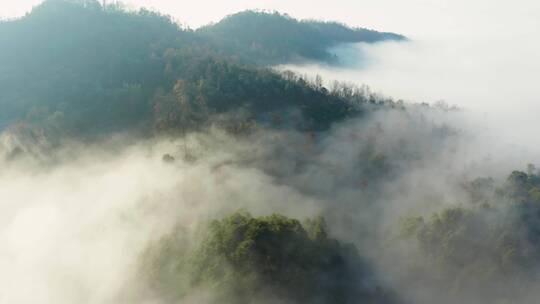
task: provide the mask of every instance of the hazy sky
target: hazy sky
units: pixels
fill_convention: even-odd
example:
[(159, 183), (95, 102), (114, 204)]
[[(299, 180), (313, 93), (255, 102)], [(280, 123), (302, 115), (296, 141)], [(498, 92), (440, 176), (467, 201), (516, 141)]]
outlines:
[[(363, 26), (400, 32), (410, 35), (415, 35), (439, 33), (445, 35), (453, 34), (458, 35), (465, 31), (484, 30), (504, 30), (507, 26), (518, 26), (522, 31), (530, 33), (530, 27), (538, 24), (538, 16), (540, 9), (540, 2), (532, 0), (505, 1), (497, 0), (443, 0), (439, 1), (417, 0), (400, 1), (392, 0), (345, 0), (323, 1), (297, 0), (229, 0), (225, 1), (205, 0), (127, 0), (122, 1), (134, 7), (143, 6), (156, 9), (173, 16), (183, 23), (196, 27), (209, 22), (218, 20), (225, 15), (246, 9), (270, 9), (288, 13), (295, 17), (339, 20), (352, 25)], [(43, 0), (0, 0), (0, 16), (15, 16), (23, 14)]]

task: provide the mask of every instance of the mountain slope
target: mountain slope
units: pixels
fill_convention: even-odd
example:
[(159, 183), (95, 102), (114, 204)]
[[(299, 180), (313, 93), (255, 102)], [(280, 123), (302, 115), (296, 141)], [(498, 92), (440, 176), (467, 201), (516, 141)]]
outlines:
[(142, 119), (148, 110), (147, 103), (155, 88), (163, 83), (163, 51), (185, 33), (167, 18), (147, 11), (129, 13), (115, 9), (103, 10), (96, 1), (86, 1), (81, 4), (67, 1), (47, 1), (34, 9), (31, 14), (18, 20), (0, 23), (0, 35), (4, 37), (0, 51), (0, 85), (2, 92), (0, 99), (1, 115), (4, 120), (31, 116), (35, 118), (61, 112), (69, 124), (76, 124), (81, 131), (88, 128), (105, 127), (114, 121), (115, 127), (129, 124)]
[(351, 28), (335, 22), (305, 21), (299, 21), (288, 16), (276, 12), (270, 13), (251, 11), (245, 11), (227, 17), (215, 24), (204, 27), (196, 32), (208, 38), (222, 50), (229, 54), (233, 54), (257, 63), (274, 64), (300, 60), (317, 60), (332, 61), (332, 55), (326, 50), (330, 47), (343, 43), (356, 43), (361, 42), (372, 43), (387, 40), (406, 40), (404, 36), (398, 34), (379, 32), (362, 28)]
[[(187, 127), (197, 127), (214, 115), (243, 110), (248, 112), (245, 119), (260, 122), (279, 121), (282, 126), (288, 125), (287, 120), (304, 130), (318, 130), (328, 128), (332, 123), (362, 112), (358, 105), (371, 99), (365, 91), (342, 87), (330, 92), (318, 83), (310, 83), (291, 74), (284, 76), (262, 67), (246, 63), (266, 61), (264, 54), (232, 53), (209, 35), (210, 28), (219, 30), (223, 25), (216, 25), (197, 32), (180, 28), (167, 17), (149, 11), (129, 12), (115, 6), (102, 7), (96, 0), (73, 1), (61, 0), (49, 0), (37, 7), (29, 14), (18, 20), (0, 23), (0, 34), (3, 38), (0, 50), (0, 108), (0, 125), (16, 125), (18, 129), (38, 137), (48, 133), (63, 133), (77, 137), (97, 135), (120, 131), (139, 130), (148, 133), (158, 130), (183, 130)], [(288, 38), (299, 41), (314, 41), (322, 37), (326, 44), (355, 35), (355, 31), (340, 30), (321, 23), (302, 23), (277, 14), (242, 13), (251, 16), (248, 22), (266, 24), (269, 18), (294, 24), (300, 29)], [(273, 32), (261, 33), (269, 50), (276, 48), (292, 54), (297, 53), (297, 44), (280, 45)], [(321, 43), (307, 44), (301, 46), (306, 53), (316, 54), (320, 51)]]

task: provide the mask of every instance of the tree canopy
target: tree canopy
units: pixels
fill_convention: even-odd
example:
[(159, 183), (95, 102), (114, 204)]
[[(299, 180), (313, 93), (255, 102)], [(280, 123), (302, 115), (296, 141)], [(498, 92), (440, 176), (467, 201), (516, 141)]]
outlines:
[(337, 22), (305, 21), (299, 21), (288, 16), (277, 12), (272, 13), (252, 11), (245, 11), (228, 16), (218, 23), (209, 25), (198, 30), (197, 33), (209, 38), (219, 49), (228, 54), (244, 58), (251, 62), (276, 64), (298, 60), (319, 60), (330, 61), (334, 59), (328, 49), (341, 43), (352, 43), (365, 42), (370, 43), (387, 40), (405, 40), (404, 36), (391, 33), (384, 33), (362, 28), (351, 28)]
[(158, 293), (168, 295), (174, 299), (183, 298), (182, 288), (207, 288), (214, 294), (216, 303), (274, 303), (278, 301), (292, 303), (392, 303), (390, 294), (383, 291), (367, 264), (361, 259), (354, 245), (344, 244), (329, 237), (323, 218), (311, 219), (302, 224), (297, 220), (276, 214), (262, 217), (254, 217), (245, 212), (238, 212), (220, 220), (213, 220), (205, 230), (200, 241), (190, 250), (186, 250), (186, 245), (181, 236), (183, 230), (178, 230), (160, 241), (144, 255), (144, 264), (151, 268), (142, 270)]
[(428, 261), (426, 267), (436, 266), (440, 275), (437, 279), (443, 281), (442, 285), (451, 286), (454, 293), (479, 294), (484, 299), (488, 298), (495, 300), (505, 299), (509, 300), (519, 295), (530, 286), (525, 283), (538, 282), (538, 270), (540, 266), (540, 204), (539, 197), (540, 177), (532, 169), (529, 173), (518, 171), (512, 172), (504, 183), (497, 187), (492, 179), (481, 178), (470, 183), (467, 188), (471, 198), (469, 206), (453, 207), (432, 215), (430, 218), (416, 217), (405, 220), (402, 227), (403, 235), (408, 239), (415, 239), (420, 250)]

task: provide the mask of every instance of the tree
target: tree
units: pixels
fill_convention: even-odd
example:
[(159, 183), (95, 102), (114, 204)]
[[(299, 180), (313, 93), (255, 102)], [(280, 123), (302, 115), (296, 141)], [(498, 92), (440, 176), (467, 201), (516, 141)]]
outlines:
[(175, 234), (169, 236), (150, 249), (154, 254), (146, 254), (147, 260), (143, 265), (159, 265), (160, 272), (177, 268), (178, 274), (164, 276), (149, 269), (151, 285), (162, 291), (174, 290), (173, 286), (185, 279), (178, 279), (180, 273), (189, 274), (186, 280), (191, 283), (189, 288), (203, 287), (210, 288), (214, 295), (216, 303), (251, 303), (256, 300), (263, 303), (271, 299), (296, 303), (391, 303), (391, 297), (379, 288), (367, 265), (363, 262), (354, 246), (341, 243), (327, 236), (325, 220), (321, 217), (306, 221), (306, 228), (297, 220), (276, 214), (262, 217), (252, 217), (249, 213), (241, 211), (219, 220), (211, 221), (201, 239), (189, 255), (174, 242), (183, 239)]

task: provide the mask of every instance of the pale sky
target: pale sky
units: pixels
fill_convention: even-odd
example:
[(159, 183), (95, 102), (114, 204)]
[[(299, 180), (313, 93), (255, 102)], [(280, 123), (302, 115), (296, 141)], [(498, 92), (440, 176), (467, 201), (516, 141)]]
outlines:
[[(530, 0), (505, 1), (501, 0), (441, 0), (437, 1), (419, 0), (342, 0), (324, 1), (302, 0), (229, 0), (225, 1), (207, 0), (127, 0), (123, 2), (134, 8), (148, 7), (170, 15), (182, 23), (195, 27), (214, 21), (217, 21), (225, 15), (247, 9), (268, 9), (288, 13), (294, 17), (342, 21), (350, 25), (368, 27), (388, 31), (400, 32), (410, 36), (433, 34), (446, 35), (459, 35), (469, 31), (503, 31), (510, 27), (529, 33), (533, 27), (537, 26), (540, 14), (540, 1)], [(0, 0), (0, 16), (5, 17), (21, 16), (34, 6), (43, 0)]]

